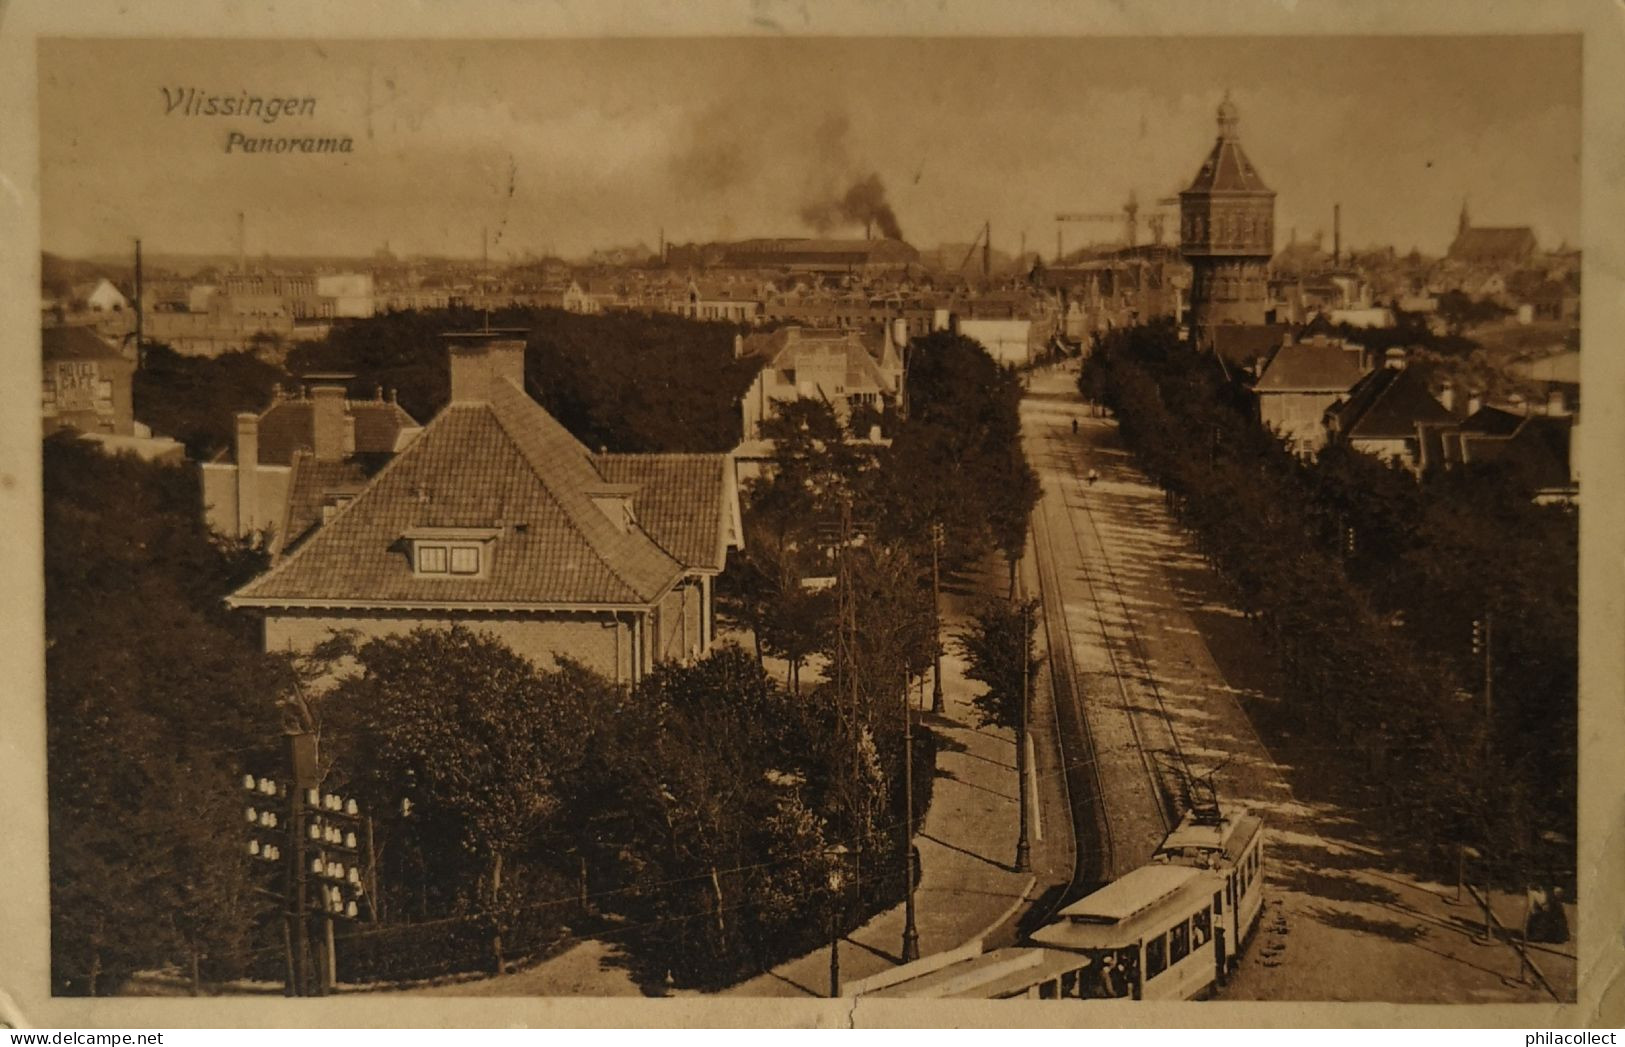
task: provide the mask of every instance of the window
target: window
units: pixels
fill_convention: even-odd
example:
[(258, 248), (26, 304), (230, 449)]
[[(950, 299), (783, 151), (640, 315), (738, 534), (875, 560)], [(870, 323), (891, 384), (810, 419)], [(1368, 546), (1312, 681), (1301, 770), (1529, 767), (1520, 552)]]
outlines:
[(460, 545), (450, 547), (450, 573), (460, 575), (471, 575), (479, 573), (480, 565), (479, 548), (475, 546)]
[(1215, 892), (1213, 896), (1213, 909), (1214, 913), (1222, 915), (1223, 911), (1223, 906), (1224, 892)]
[(1191, 949), (1196, 950), (1202, 948), (1211, 939), (1211, 913), (1207, 908), (1203, 908), (1193, 916), (1191, 924)]
[(1185, 958), (1190, 953), (1190, 931), (1188, 922), (1182, 921), (1172, 927), (1168, 933), (1170, 964), (1176, 964)]
[(1147, 940), (1145, 944), (1146, 968), (1146, 976), (1147, 980), (1154, 978), (1165, 970), (1167, 966), (1167, 955), (1165, 938), (1159, 935), (1155, 938)]
[(417, 571), (421, 574), (444, 574), (448, 572), (448, 551), (445, 545), (429, 545), (419, 544), (417, 548)]

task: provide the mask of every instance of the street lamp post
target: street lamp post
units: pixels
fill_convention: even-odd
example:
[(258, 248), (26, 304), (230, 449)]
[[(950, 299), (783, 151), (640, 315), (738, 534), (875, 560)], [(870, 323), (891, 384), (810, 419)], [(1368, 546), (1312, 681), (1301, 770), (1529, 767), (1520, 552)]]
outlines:
[(905, 923), (902, 942), (902, 958), (905, 963), (919, 958), (919, 941), (915, 916), (915, 872), (913, 858), (914, 813), (913, 806), (912, 712), (909, 707), (906, 680), (902, 692), (902, 707), (904, 718), (904, 739), (905, 833), (903, 843), (903, 857), (905, 868)]
[(931, 528), (933, 612), (933, 656), (934, 660), (932, 702), (932, 712), (940, 714), (944, 712), (945, 706), (942, 678), (941, 620), (940, 605), (940, 552), (945, 539), (941, 523), (932, 523)]
[(825, 851), (825, 855), (830, 861), (828, 880), (830, 895), (830, 933), (829, 998), (838, 998), (840, 994), (840, 973), (838, 948), (840, 937), (840, 904), (841, 890), (844, 884), (843, 862), (848, 850), (844, 845), (838, 844)]

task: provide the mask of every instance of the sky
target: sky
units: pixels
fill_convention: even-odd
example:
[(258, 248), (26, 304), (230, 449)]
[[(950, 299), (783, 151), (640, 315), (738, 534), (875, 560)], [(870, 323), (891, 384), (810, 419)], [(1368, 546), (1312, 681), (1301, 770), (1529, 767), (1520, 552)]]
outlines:
[[(478, 257), (484, 229), (494, 260), (551, 252), (573, 257), (604, 246), (748, 237), (813, 234), (805, 216), (876, 174), (906, 238), (918, 247), (971, 240), (986, 220), (997, 249), (1054, 251), (1057, 211), (1115, 212), (1133, 191), (1144, 205), (1177, 193), (1195, 174), (1216, 136), (1215, 111), (1227, 89), (1240, 111), (1241, 143), (1276, 196), (1277, 245), (1322, 231), (1330, 247), (1333, 203), (1341, 203), (1344, 246), (1388, 245), (1438, 254), (1449, 244), (1464, 199), (1477, 225), (1529, 224), (1544, 247), (1580, 243), (1580, 44), (1578, 36), (1324, 37), (1259, 38), (803, 38), (484, 41), (232, 41), (42, 40), (39, 52), (43, 248), (72, 257), (124, 252), (136, 235), (152, 253), (233, 253), (238, 211), (244, 212), (248, 254), (366, 255), (378, 250)], [(314, 97), (314, 114), (275, 121), (167, 114), (163, 88), (209, 94)], [(351, 153), (227, 154), (230, 132), (256, 137), (350, 136)], [(1067, 244), (1117, 236), (1115, 225), (1069, 226)], [(830, 235), (863, 235), (853, 224)]]

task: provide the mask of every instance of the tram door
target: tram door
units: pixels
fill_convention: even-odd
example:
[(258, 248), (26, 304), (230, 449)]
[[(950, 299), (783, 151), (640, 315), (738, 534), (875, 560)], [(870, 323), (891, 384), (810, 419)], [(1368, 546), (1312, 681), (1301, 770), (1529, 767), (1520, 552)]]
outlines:
[(1223, 909), (1223, 892), (1214, 892), (1213, 905), (1216, 917), (1214, 921), (1214, 954), (1216, 967), (1215, 978), (1216, 984), (1223, 985), (1225, 981), (1227, 959), (1226, 944), (1225, 921), (1222, 917)]

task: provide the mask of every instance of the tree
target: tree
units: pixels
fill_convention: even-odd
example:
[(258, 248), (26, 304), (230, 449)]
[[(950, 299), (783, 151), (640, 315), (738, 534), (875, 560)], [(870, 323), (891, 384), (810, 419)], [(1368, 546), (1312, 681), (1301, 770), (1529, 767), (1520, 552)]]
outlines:
[(175, 966), (200, 978), (231, 975), (267, 906), (252, 890), (242, 844), (238, 783), (245, 768), (270, 765), (278, 671), (259, 651), (253, 623), (226, 610), (221, 598), (264, 566), (263, 556), (243, 545), (216, 541), (200, 523), (196, 472), (106, 456), (66, 434), (45, 442), (46, 695), (53, 988), (61, 994), (109, 994), (135, 970)]
[(987, 690), (973, 699), (980, 725), (1013, 730), (1015, 737), (1020, 826), (1024, 845), (1027, 808), (1026, 730), (1031, 685), (1044, 660), (1037, 654), (1034, 621), (1039, 605), (1037, 599), (1023, 602), (987, 601), (976, 611), (971, 623), (955, 640), (967, 663), (966, 676), (984, 684)]
[(559, 708), (534, 665), (488, 634), (453, 625), (450, 629), (417, 628), (408, 634), (371, 639), (354, 653), (359, 672), (339, 682), (323, 702), (326, 740), (344, 754), (344, 765), (355, 768), (361, 790), (376, 802), (388, 797), (408, 801), (424, 848), (424, 874), (443, 884), (460, 885), (469, 901), (500, 920), (493, 942), (493, 959), (499, 970), (503, 961), (500, 921), (509, 908), (511, 888), (505, 890), (505, 866), (563, 813), (554, 758), (581, 732), (580, 709)]

